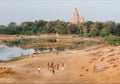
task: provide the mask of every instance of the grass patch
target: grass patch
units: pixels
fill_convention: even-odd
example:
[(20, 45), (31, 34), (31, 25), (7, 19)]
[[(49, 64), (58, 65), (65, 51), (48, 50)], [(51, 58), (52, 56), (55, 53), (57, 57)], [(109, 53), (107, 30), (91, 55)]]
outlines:
[(116, 36), (107, 36), (104, 38), (108, 43), (108, 44), (116, 46), (119, 46), (120, 44), (120, 37)]

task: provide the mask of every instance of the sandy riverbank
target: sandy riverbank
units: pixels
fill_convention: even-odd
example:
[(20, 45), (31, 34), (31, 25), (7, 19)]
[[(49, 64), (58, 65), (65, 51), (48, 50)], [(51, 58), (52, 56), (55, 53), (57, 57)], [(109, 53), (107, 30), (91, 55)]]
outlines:
[[(32, 58), (27, 57), (29, 58), (22, 59), (18, 61), (11, 62), (5, 63), (0, 63), (0, 66), (7, 66), (11, 67), (12, 73), (6, 74), (0, 74), (0, 83), (120, 83), (120, 79), (119, 81), (120, 75), (120, 46), (116, 47), (114, 47), (106, 45), (100, 45), (98, 46), (92, 47), (88, 49), (82, 50), (76, 50), (60, 52), (58, 55), (54, 52), (44, 54), (40, 54), (35, 56)], [(60, 64), (60, 69), (63, 62), (65, 64), (65, 68), (63, 69), (61, 69), (54, 74), (50, 73), (47, 68), (47, 65), (48, 61), (49, 63), (54, 62), (54, 64)], [(104, 70), (98, 70), (96, 73), (94, 70), (94, 66), (103, 67), (101, 66), (106, 66)], [(41, 73), (39, 74), (37, 70), (38, 66), (41, 66)], [(116, 60), (111, 60), (114, 59)]]

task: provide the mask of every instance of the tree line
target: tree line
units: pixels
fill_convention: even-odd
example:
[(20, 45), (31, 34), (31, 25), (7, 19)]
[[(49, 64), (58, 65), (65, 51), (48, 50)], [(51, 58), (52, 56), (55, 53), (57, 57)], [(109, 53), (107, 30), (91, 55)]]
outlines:
[(76, 25), (69, 22), (59, 21), (61, 20), (51, 21), (37, 20), (33, 22), (22, 22), (22, 23), (18, 25), (14, 22), (12, 22), (6, 26), (4, 25), (0, 25), (0, 34), (13, 34), (11, 35), (15, 34), (19, 35), (22, 34), (29, 35), (51, 33), (68, 34), (79, 34), (81, 36), (86, 36), (90, 37), (101, 36), (103, 37), (111, 35), (118, 36), (120, 36), (120, 23), (115, 23), (114, 21), (100, 22), (94, 22), (90, 21), (83, 23), (78, 24)]

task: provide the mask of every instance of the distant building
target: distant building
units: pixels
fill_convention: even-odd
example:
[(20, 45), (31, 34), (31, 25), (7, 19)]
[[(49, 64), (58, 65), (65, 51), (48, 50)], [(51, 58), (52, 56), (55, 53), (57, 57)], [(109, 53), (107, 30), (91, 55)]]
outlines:
[(77, 8), (75, 8), (72, 16), (71, 23), (75, 24), (87, 22), (88, 20), (83, 17), (79, 15)]

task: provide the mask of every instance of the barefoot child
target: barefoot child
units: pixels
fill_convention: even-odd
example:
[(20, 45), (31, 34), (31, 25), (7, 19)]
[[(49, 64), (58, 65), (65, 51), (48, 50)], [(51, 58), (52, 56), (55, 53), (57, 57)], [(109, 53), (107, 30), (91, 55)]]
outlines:
[(41, 69), (39, 65), (38, 70), (38, 72), (39, 74)]
[(50, 66), (49, 62), (47, 66), (48, 66), (48, 72), (50, 67)]
[(55, 74), (55, 69), (53, 65), (52, 68), (52, 73)]
[(64, 69), (64, 63), (62, 63), (62, 69)]

